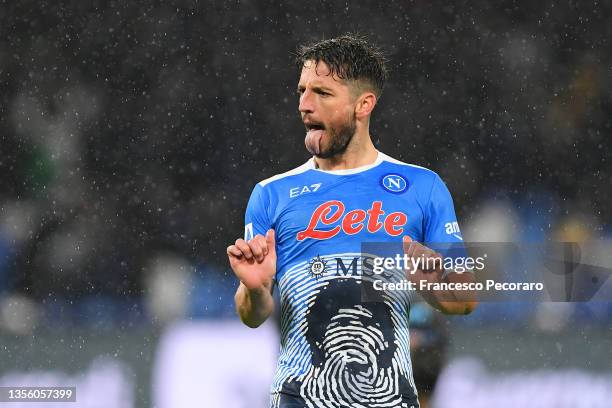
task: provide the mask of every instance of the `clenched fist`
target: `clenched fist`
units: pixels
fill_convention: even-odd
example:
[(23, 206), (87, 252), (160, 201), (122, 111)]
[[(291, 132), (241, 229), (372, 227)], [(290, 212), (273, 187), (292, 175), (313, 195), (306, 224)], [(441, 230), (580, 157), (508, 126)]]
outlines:
[(237, 239), (234, 245), (230, 245), (227, 249), (230, 265), (235, 274), (248, 290), (254, 290), (264, 288), (270, 288), (271, 284), (276, 272), (276, 262), (277, 258), (275, 248), (275, 234), (273, 228), (267, 231), (265, 238), (261, 233), (257, 235), (247, 242), (243, 239)]

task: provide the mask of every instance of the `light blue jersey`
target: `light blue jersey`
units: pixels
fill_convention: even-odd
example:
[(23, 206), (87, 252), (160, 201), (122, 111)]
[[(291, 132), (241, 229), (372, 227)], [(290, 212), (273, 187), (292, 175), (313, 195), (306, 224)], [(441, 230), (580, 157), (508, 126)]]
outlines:
[(389, 242), (400, 243), (404, 234), (419, 242), (454, 243), (462, 241), (450, 193), (438, 175), (432, 171), (418, 166), (403, 163), (379, 152), (376, 161), (370, 165), (350, 170), (324, 171), (316, 168), (312, 159), (298, 168), (262, 181), (255, 186), (249, 201), (245, 218), (245, 240), (273, 228), (276, 233), (277, 270), (275, 278), (281, 300), (281, 348), (276, 376), (272, 385), (271, 407), (283, 407), (283, 401), (298, 400), (306, 407), (418, 407), (417, 394), (412, 375), (408, 336), (409, 296), (399, 297), (388, 302), (366, 303), (361, 302), (362, 266), (362, 242)]

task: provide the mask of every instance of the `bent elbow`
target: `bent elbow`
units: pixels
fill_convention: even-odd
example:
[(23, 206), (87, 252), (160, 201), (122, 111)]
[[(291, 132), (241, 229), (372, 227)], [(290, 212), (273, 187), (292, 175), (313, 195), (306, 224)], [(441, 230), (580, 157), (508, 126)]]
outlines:
[(442, 302), (439, 309), (442, 313), (450, 315), (467, 315), (471, 313), (477, 308), (478, 302), (476, 301), (466, 301), (462, 302)]
[(252, 329), (255, 329), (259, 327), (264, 322), (262, 321), (251, 321), (244, 319), (241, 318), (242, 323), (248, 327)]
[(475, 310), (478, 305), (478, 302), (476, 301), (468, 301), (470, 302), (465, 302), (463, 314), (466, 315), (470, 314)]
[(239, 306), (237, 306), (236, 311), (239, 317), (241, 322), (248, 327), (254, 329), (259, 327), (265, 320), (266, 319), (258, 319), (251, 315), (246, 311), (244, 310)]

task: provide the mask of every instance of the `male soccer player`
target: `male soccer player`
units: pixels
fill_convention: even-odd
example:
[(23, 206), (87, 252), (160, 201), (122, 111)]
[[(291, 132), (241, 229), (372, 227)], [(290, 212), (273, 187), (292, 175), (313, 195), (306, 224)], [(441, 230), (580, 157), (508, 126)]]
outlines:
[[(298, 57), (301, 74), (298, 85), (299, 109), (306, 130), (305, 145), (313, 157), (301, 166), (258, 183), (252, 192), (245, 215), (245, 235), (227, 248), (230, 265), (241, 282), (234, 299), (241, 321), (250, 327), (258, 327), (273, 313), (273, 287), (278, 286), (281, 308), (281, 348), (277, 370), (271, 391), (271, 407), (359, 407), (364, 408), (385, 407), (418, 408), (417, 392), (412, 376), (407, 330), (410, 298), (381, 295), (381, 302), (364, 302), (362, 296), (364, 261), (361, 252), (362, 242), (399, 243), (409, 257), (427, 259), (440, 258), (439, 254), (422, 244), (430, 242), (461, 243), (451, 196), (439, 176), (430, 170), (395, 160), (376, 149), (369, 133), (370, 116), (384, 87), (387, 71), (382, 53), (362, 38), (347, 35), (301, 47)], [(447, 291), (421, 291), (424, 298), (434, 307), (448, 314), (467, 314), (474, 308), (476, 302), (459, 300), (455, 293)], [(427, 263), (408, 274), (412, 281), (445, 282), (469, 282), (474, 276), (443, 270), (439, 262)]]

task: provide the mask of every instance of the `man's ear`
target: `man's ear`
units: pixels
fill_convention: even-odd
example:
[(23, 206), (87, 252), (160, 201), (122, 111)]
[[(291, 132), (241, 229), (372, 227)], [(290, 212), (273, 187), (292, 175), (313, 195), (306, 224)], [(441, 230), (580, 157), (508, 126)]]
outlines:
[(362, 118), (370, 115), (375, 106), (377, 102), (377, 96), (372, 92), (364, 92), (357, 98), (357, 102), (355, 108), (355, 114), (356, 118)]

